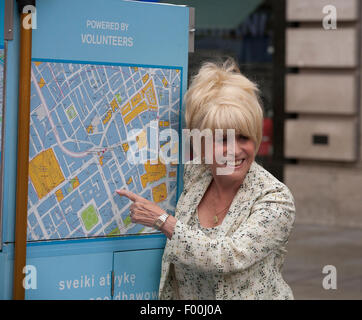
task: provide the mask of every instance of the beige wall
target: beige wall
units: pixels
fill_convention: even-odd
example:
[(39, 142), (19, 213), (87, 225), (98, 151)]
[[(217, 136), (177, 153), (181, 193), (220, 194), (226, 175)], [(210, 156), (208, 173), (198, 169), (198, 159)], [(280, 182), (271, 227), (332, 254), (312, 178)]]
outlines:
[[(286, 74), (285, 112), (297, 113), (299, 118), (287, 120), (285, 124), (285, 158), (298, 159), (297, 164), (286, 165), (284, 173), (286, 185), (290, 188), (295, 198), (297, 211), (296, 222), (303, 223), (357, 227), (362, 227), (362, 161), (361, 157), (362, 143), (362, 134), (361, 127), (362, 119), (360, 94), (362, 87), (360, 79), (361, 71), (361, 3), (356, 0), (287, 0), (287, 17), (288, 21), (302, 22), (298, 28), (288, 28), (286, 36), (286, 66), (299, 68), (299, 74)], [(321, 10), (326, 3), (337, 6), (337, 30), (331, 31), (323, 30)], [(316, 136), (328, 136), (328, 144), (315, 144), (312, 138)]]
[(325, 165), (311, 163), (307, 164), (289, 165), (285, 167), (285, 182), (291, 190), (295, 199), (296, 207), (296, 223), (309, 223), (316, 224), (345, 226), (362, 228), (362, 168), (348, 168), (336, 165)]

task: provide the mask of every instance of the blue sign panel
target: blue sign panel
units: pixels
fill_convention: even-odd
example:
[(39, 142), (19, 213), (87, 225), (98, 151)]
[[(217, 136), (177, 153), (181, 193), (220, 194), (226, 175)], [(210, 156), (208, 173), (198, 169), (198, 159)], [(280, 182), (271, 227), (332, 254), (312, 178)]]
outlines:
[[(113, 268), (114, 288), (112, 294), (113, 300), (154, 300), (158, 299), (158, 292), (161, 267), (162, 249), (152, 249), (154, 250), (133, 251), (118, 252), (114, 253), (114, 270)], [(147, 264), (143, 263), (147, 260)]]
[[(141, 2), (114, 0), (103, 1), (99, 0), (37, 0), (36, 5), (37, 22), (32, 37), (31, 90), (31, 112), (29, 158), (27, 267), (25, 277), (27, 299), (109, 299), (118, 297), (154, 299), (159, 285), (160, 264), (165, 237), (153, 229), (132, 223), (129, 214), (129, 201), (118, 196), (114, 190), (124, 187), (156, 203), (172, 214), (177, 201), (180, 169), (175, 163), (165, 164), (160, 161), (158, 152), (165, 144), (165, 140), (152, 147), (147, 139), (155, 128), (158, 133), (165, 129), (180, 130), (182, 98), (186, 90), (188, 46), (188, 7)], [(17, 62), (12, 60), (8, 70), (10, 75), (7, 99), (10, 112), (6, 114), (7, 156), (5, 163), (9, 168), (5, 176), (8, 186), (5, 193), (7, 214), (4, 218), (4, 251), (0, 255), (0, 284), (4, 284), (0, 297), (11, 298), (15, 208), (14, 160), (16, 156), (16, 134), (10, 134), (16, 129), (17, 91)], [(18, 16), (15, 12), (14, 39), (8, 48), (10, 56), (17, 57), (19, 35)], [(133, 148), (140, 154), (146, 148), (148, 161), (136, 164), (130, 163), (127, 152)], [(124, 280), (133, 274), (136, 280), (128, 286), (128, 281), (117, 287), (117, 280), (126, 273)], [(146, 264), (151, 266), (147, 280), (136, 267)], [(138, 130), (136, 144), (129, 143), (129, 133)]]
[[(153, 237), (137, 236), (117, 240), (105, 239), (94, 239), (87, 242), (81, 240), (42, 243), (35, 242), (27, 247), (27, 269), (24, 275), (24, 281), (26, 285), (26, 299), (87, 299), (102, 300), (157, 299), (161, 267), (161, 259), (165, 242), (165, 237), (158, 235)], [(10, 251), (9, 260), (13, 259)], [(4, 286), (9, 283), (8, 279)]]
[(48, 59), (82, 61), (91, 61), (136, 64), (162, 66), (187, 67), (188, 39), (188, 8), (179, 6), (133, 1), (111, 0), (106, 1), (92, 0), (72, 0), (52, 1), (40, 0), (36, 2), (37, 14), (37, 28), (33, 33), (33, 59)]
[[(180, 128), (180, 114), (183, 90), (183, 74), (188, 50), (187, 11), (185, 7), (155, 5), (155, 4), (114, 0), (106, 2), (75, 1), (37, 1), (37, 28), (34, 32), (31, 73), (31, 113), (29, 157), (28, 241), (35, 241), (112, 236), (119, 235), (150, 234), (157, 230), (132, 223), (129, 214), (130, 201), (125, 198), (121, 199), (115, 191), (121, 188), (126, 188), (155, 202), (172, 215), (177, 199), (177, 168), (174, 164), (161, 161), (160, 151), (168, 142), (159, 141), (159, 134), (162, 130), (171, 129), (177, 132)], [(135, 163), (129, 160), (131, 151), (145, 155), (144, 160)], [(137, 130), (137, 144), (130, 145), (130, 137)], [(157, 131), (155, 136), (150, 135), (153, 128)]]

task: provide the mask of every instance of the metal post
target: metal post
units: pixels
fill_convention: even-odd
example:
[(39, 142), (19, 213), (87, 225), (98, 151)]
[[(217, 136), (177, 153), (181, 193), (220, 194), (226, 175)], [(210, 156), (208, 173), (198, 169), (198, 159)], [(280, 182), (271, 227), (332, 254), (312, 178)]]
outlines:
[(27, 217), (28, 191), (29, 143), (30, 104), (31, 72), (31, 59), (32, 37), (32, 28), (24, 28), (23, 21), (28, 21), (30, 13), (22, 13), (24, 5), (34, 3), (23, 3), (26, 1), (19, 1), (20, 21), (20, 50), (19, 73), (19, 96), (18, 119), (18, 135), (17, 158), (16, 205), (15, 238), (14, 267), (13, 299), (17, 300), (21, 300), (25, 299), (25, 290), (23, 284), (24, 275), (23, 270), (26, 264)]

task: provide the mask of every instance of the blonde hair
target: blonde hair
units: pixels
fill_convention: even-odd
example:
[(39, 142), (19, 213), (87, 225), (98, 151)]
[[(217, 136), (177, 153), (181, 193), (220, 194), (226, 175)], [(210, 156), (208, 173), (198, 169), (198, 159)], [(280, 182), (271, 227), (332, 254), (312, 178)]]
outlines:
[(236, 134), (241, 134), (251, 139), (255, 143), (256, 153), (259, 148), (262, 138), (263, 111), (259, 102), (257, 85), (242, 75), (234, 60), (229, 58), (225, 62), (221, 64), (210, 62), (204, 63), (200, 69), (197, 75), (193, 77), (192, 82), (185, 96), (186, 109), (185, 114), (186, 125), (189, 130), (196, 129), (202, 130), (207, 129), (235, 129)]

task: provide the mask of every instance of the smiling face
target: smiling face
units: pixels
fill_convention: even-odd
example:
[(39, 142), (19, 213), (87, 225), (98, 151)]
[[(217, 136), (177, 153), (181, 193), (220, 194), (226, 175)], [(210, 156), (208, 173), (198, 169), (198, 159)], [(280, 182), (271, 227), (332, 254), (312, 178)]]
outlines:
[[(249, 138), (241, 134), (237, 134), (226, 137), (225, 135), (222, 140), (220, 139), (214, 139), (213, 146), (213, 163), (209, 165), (213, 176), (224, 176), (231, 183), (238, 182), (242, 183), (254, 160), (256, 151), (254, 142)], [(228, 139), (232, 139), (234, 141), (228, 141)], [(233, 145), (231, 149), (229, 145)]]
[[(213, 150), (206, 150), (203, 155), (201, 151), (201, 158), (205, 157), (205, 162), (210, 168), (215, 179), (223, 180), (226, 184), (230, 183), (242, 183), (254, 160), (262, 139), (263, 111), (259, 101), (257, 85), (241, 74), (237, 64), (228, 58), (222, 65), (215, 63), (207, 63), (203, 64), (198, 74), (194, 77), (185, 97), (186, 108), (185, 117), (187, 128), (191, 130), (210, 130), (216, 135), (211, 140), (204, 143), (205, 147)], [(223, 138), (217, 139), (217, 130), (224, 130), (224, 134), (230, 129), (236, 132), (232, 139), (235, 147), (228, 148), (228, 139)]]

